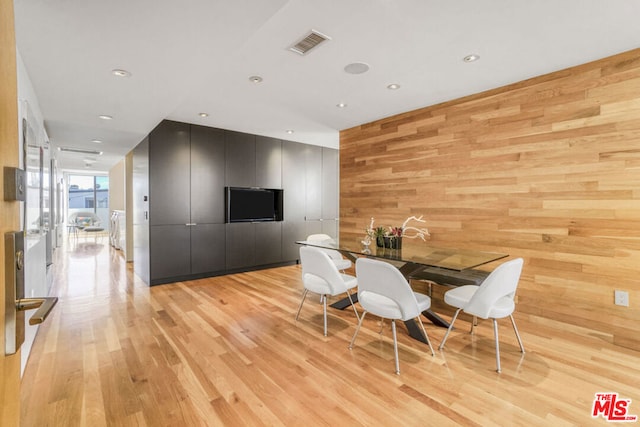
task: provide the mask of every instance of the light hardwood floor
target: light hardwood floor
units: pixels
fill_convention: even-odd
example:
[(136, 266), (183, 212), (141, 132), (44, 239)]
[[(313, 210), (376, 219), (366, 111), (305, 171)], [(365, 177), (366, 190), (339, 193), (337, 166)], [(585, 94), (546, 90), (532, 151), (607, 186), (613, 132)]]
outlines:
[[(612, 337), (581, 327), (567, 325), (515, 312), (527, 354), (521, 355), (508, 320), (501, 321), (502, 374), (496, 374), (491, 323), (482, 320), (473, 337), (468, 332), (468, 319), (464, 318), (448, 340), (446, 348), (432, 357), (425, 345), (409, 338), (403, 325), (398, 328), (401, 375), (395, 375), (389, 322), (379, 337), (379, 320), (368, 316), (354, 349), (347, 349), (356, 324), (354, 312), (330, 310), (328, 338), (322, 336), (322, 310), (317, 297), (307, 299), (298, 322), (293, 321), (302, 291), (299, 266), (294, 266), (158, 286), (150, 288), (139, 281), (106, 239), (79, 241), (57, 250), (53, 267), (55, 293), (61, 300), (39, 332), (22, 381), (22, 426), (195, 426), (300, 425), (435, 426), (458, 425), (606, 425), (604, 419), (590, 417), (595, 392), (618, 392), (621, 398), (631, 399), (630, 414), (640, 414), (640, 366), (637, 352), (612, 345)], [(439, 344), (446, 330), (424, 322), (435, 347)], [(434, 308), (448, 318), (451, 311), (438, 302), (442, 295), (435, 293)]]

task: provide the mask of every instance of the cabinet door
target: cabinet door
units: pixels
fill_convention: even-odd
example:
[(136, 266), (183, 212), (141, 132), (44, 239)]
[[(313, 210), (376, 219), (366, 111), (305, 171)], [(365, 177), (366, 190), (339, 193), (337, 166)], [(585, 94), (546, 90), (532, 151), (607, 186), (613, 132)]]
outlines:
[(256, 136), (256, 186), (266, 188), (271, 188), (278, 189), (282, 188), (282, 140), (260, 136)]
[(306, 185), (306, 211), (305, 213), (307, 220), (319, 220), (322, 216), (322, 147), (307, 145), (305, 149)]
[(278, 263), (282, 261), (282, 222), (266, 222), (264, 223), (258, 223), (254, 224), (255, 228), (255, 247), (256, 265), (261, 265)]
[(189, 275), (191, 271), (190, 246), (190, 227), (183, 225), (174, 225), (150, 226), (150, 246), (151, 250), (150, 263), (151, 283), (164, 279)]
[(253, 223), (231, 223), (225, 224), (226, 236), (225, 234), (226, 244), (226, 269), (230, 270), (254, 266), (255, 264), (255, 228)]
[(329, 235), (337, 239), (339, 231), (338, 223), (339, 213), (339, 151), (327, 148), (322, 148), (322, 219), (321, 232)]
[(307, 233), (307, 223), (303, 221), (296, 222), (282, 222), (282, 260), (285, 262), (289, 262), (299, 260), (299, 250), (300, 246), (294, 242), (305, 240), (308, 235), (314, 233)]
[(326, 148), (322, 148), (322, 177), (321, 181), (322, 191), (322, 218), (325, 220), (334, 220), (339, 217), (339, 154), (338, 150)]
[(191, 209), (190, 222), (198, 224), (224, 224), (225, 149), (224, 136), (223, 130), (195, 125), (191, 125), (191, 152), (190, 157), (191, 173)]
[(226, 186), (243, 187), (256, 187), (256, 152), (255, 135), (248, 134), (230, 131), (225, 131), (226, 163), (226, 171), (225, 178)]
[(298, 143), (288, 141), (284, 141), (282, 155), (282, 174), (283, 178), (282, 187), (284, 191), (284, 220), (288, 222), (300, 222), (305, 220), (306, 191), (305, 152), (305, 145)]
[(191, 227), (191, 274), (198, 274), (216, 272), (224, 270), (226, 265), (225, 251), (226, 253), (225, 224), (198, 224)]
[(149, 153), (150, 225), (186, 224), (190, 222), (190, 128), (188, 124), (169, 121), (164, 121), (151, 132), (149, 139)]

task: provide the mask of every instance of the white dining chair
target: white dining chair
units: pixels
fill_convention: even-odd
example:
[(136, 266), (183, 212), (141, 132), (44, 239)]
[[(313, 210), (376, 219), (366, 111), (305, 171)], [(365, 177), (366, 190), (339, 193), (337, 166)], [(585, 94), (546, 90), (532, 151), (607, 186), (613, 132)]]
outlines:
[(471, 330), (473, 334), (476, 317), (484, 319), (492, 319), (494, 330), (496, 361), (496, 372), (501, 373), (499, 344), (497, 319), (506, 317), (510, 317), (522, 354), (525, 350), (512, 314), (515, 309), (514, 298), (523, 266), (523, 258), (518, 258), (503, 263), (490, 273), (480, 286), (470, 285), (463, 286), (449, 290), (444, 295), (444, 299), (447, 304), (457, 308), (449, 327), (439, 347), (441, 351), (461, 310), (473, 316)]
[(323, 252), (321, 248), (306, 246), (300, 247), (300, 258), (302, 269), (302, 279), (304, 287), (304, 291), (302, 297), (295, 319), (298, 320), (302, 306), (309, 291), (320, 294), (323, 307), (324, 329), (324, 336), (327, 336), (327, 296), (334, 296), (339, 294), (346, 293), (350, 301), (356, 316), (359, 320), (359, 316), (353, 302), (350, 291), (358, 285), (356, 277), (340, 273), (337, 267), (332, 261), (327, 253)]
[(431, 307), (431, 299), (426, 295), (413, 291), (407, 280), (395, 266), (382, 261), (366, 258), (359, 258), (356, 262), (356, 276), (358, 280), (358, 300), (364, 311), (361, 316), (356, 330), (349, 346), (352, 349), (365, 316), (369, 312), (383, 318), (391, 319), (395, 361), (396, 374), (400, 374), (396, 327), (395, 320), (407, 321), (413, 319), (417, 319), (433, 357), (435, 354), (423, 324), (420, 318), (420, 314)]
[[(326, 252), (339, 270), (343, 271), (351, 267), (352, 263), (350, 260), (343, 258), (342, 254), (338, 251), (333, 249), (321, 248), (325, 252)], [(323, 243), (335, 243), (335, 240), (326, 234), (312, 234), (307, 237), (306, 241), (310, 242)]]

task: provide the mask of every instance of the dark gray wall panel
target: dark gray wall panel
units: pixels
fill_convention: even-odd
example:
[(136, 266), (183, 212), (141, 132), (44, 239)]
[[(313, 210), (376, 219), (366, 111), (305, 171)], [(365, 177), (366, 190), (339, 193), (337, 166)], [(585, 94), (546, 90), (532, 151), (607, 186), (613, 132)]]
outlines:
[(232, 223), (225, 224), (226, 236), (226, 269), (235, 269), (249, 267), (255, 265), (255, 228), (253, 223)]
[(255, 135), (248, 134), (230, 131), (225, 131), (226, 162), (225, 175), (225, 180), (226, 186), (243, 187), (252, 187), (256, 186), (256, 155)]
[(190, 256), (190, 227), (183, 225), (168, 225), (164, 226), (150, 226), (150, 245), (151, 249), (150, 270), (152, 280), (181, 276), (190, 274), (191, 265)]
[(225, 270), (226, 265), (225, 228), (225, 224), (199, 224), (191, 227), (191, 274), (198, 274), (221, 271)]
[(200, 126), (191, 125), (191, 153), (190, 157), (191, 169), (191, 223), (205, 223), (209, 224), (216, 223), (220, 224), (224, 223), (225, 152), (224, 130)]
[(261, 136), (256, 136), (256, 186), (266, 188), (273, 188), (278, 189), (282, 188), (282, 141), (278, 139)]
[(322, 218), (322, 148), (318, 146), (305, 145), (306, 190), (306, 210), (305, 214), (308, 220), (316, 220)]
[(149, 175), (150, 195), (149, 199), (151, 211), (150, 216), (150, 225), (187, 224), (190, 220), (190, 128), (188, 124), (169, 121), (164, 121), (151, 132), (149, 139), (149, 162), (150, 166)]
[(294, 242), (298, 241), (305, 240), (308, 234), (307, 231), (307, 224), (303, 220), (298, 222), (287, 222), (283, 223), (282, 233), (283, 261), (295, 261), (299, 259), (299, 247), (301, 247)]
[(282, 164), (282, 172), (283, 180), (282, 184), (284, 191), (284, 219), (288, 222), (299, 222), (305, 220), (306, 188), (305, 155), (305, 145), (295, 142), (283, 141)]
[(321, 223), (321, 233), (326, 234), (332, 237), (337, 240), (338, 240), (338, 221), (336, 220), (324, 219)]
[(264, 223), (258, 223), (254, 224), (255, 228), (255, 261), (256, 265), (274, 264), (282, 261), (282, 222), (266, 222)]
[(323, 148), (322, 153), (322, 218), (326, 220), (334, 220), (339, 217), (338, 207), (339, 195), (339, 154), (338, 150)]

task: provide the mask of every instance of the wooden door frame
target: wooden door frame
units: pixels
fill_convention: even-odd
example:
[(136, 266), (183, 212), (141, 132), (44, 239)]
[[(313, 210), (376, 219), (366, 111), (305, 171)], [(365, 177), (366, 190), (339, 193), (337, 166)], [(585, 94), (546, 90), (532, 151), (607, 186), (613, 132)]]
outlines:
[[(17, 93), (17, 74), (13, 0), (0, 0), (0, 157), (0, 166), (6, 166), (19, 167), (18, 100)], [(9, 231), (18, 230), (20, 225), (19, 216), (19, 202), (11, 201), (4, 201), (4, 195), (0, 199), (0, 248), (0, 324), (1, 322), (0, 335), (3, 349), (0, 356), (0, 426), (19, 426), (20, 414), (20, 364), (21, 358), (20, 351), (10, 356), (4, 356), (4, 336), (5, 294), (4, 233)], [(0, 170), (0, 191), (4, 190), (4, 173)]]

